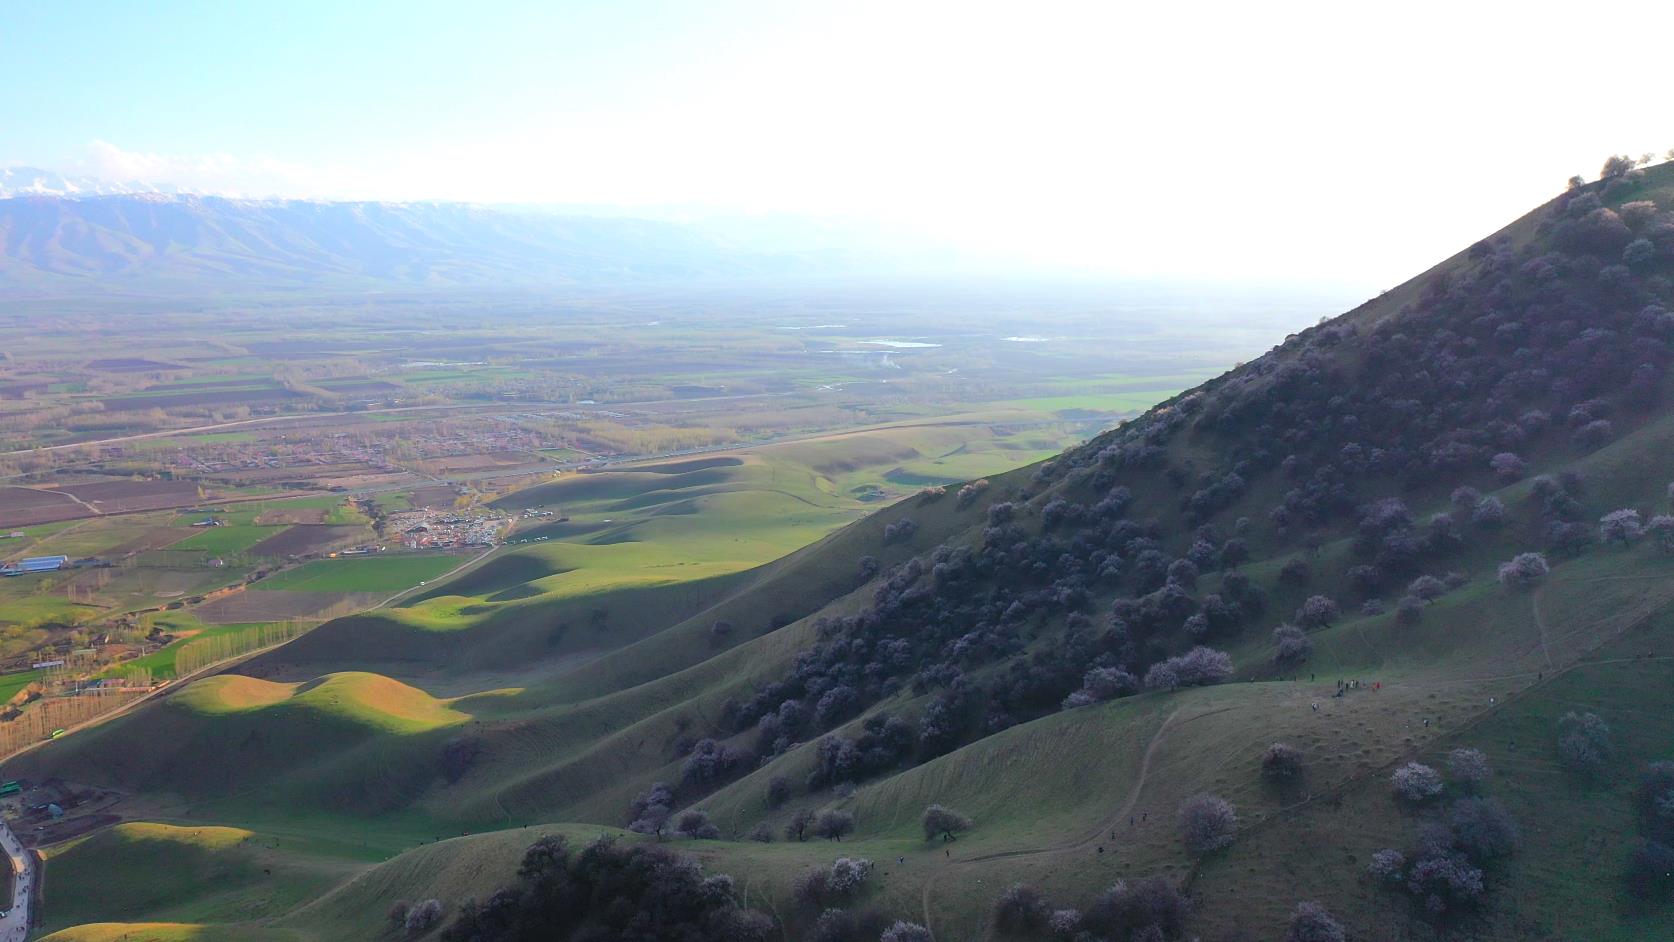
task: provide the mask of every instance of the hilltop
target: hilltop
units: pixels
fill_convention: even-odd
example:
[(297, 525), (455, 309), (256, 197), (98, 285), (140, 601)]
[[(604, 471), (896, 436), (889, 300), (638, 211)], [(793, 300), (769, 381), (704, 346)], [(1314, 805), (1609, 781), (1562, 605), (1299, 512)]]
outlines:
[[(46, 867), (48, 925), (59, 893), (77, 899), (76, 921), (161, 924), (148, 938), (186, 938), (201, 927), (236, 938), (394, 938), (430, 935), (517, 879), (519, 860), (538, 836), (562, 836), (577, 850), (603, 832), (634, 848), (663, 841), (734, 879), (727, 897), (777, 923), (787, 938), (874, 939), (895, 919), (928, 926), (936, 938), (1281, 939), (1299, 913), (1326, 938), (1338, 923), (1354, 938), (1650, 939), (1668, 925), (1674, 894), (1655, 864), (1671, 836), (1657, 805), (1674, 797), (1650, 763), (1674, 758), (1674, 532), (1668, 366), (1674, 361), (1674, 164), (1635, 170), (1615, 162), (1601, 182), (1576, 187), (1412, 280), (1052, 460), (962, 485), (929, 488), (761, 568), (675, 585), (628, 581), (554, 601), (541, 594), (561, 568), (536, 552), (507, 552), (396, 609), (345, 619), (99, 728), (52, 743), (7, 765), (6, 776), (57, 776), (132, 793), (132, 818), (199, 828), (96, 836), (131, 885), (120, 906), (93, 905), (101, 859), (72, 848)], [(173, 872), (133, 869), (130, 845), (141, 839), (188, 844), (203, 867), (247, 874), (253, 845), (283, 863), (271, 896), (233, 880), (229, 898), (204, 901)], [(728, 476), (700, 462), (647, 472), (624, 493), (576, 495), (587, 481), (508, 495), (506, 507), (657, 495), (659, 473), (714, 498)], [(386, 917), (393, 904), (437, 900), (441, 921), (409, 933)], [(927, 836), (922, 815), (933, 804), (955, 811)], [(89, 926), (56, 938), (107, 938), (121, 929)]]

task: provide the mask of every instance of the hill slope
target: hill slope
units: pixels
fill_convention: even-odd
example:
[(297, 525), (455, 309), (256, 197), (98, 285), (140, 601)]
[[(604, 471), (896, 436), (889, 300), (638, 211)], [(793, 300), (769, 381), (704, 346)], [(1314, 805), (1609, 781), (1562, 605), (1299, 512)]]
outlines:
[[(540, 833), (646, 841), (662, 820), (634, 799), (667, 782), (669, 811), (702, 811), (720, 837), (675, 843), (733, 878), (742, 903), (771, 912), (791, 939), (812, 937), (822, 909), (837, 906), (921, 922), (942, 938), (1049, 938), (1039, 910), (1002, 929), (993, 909), (1004, 888), (1025, 881), (1097, 938), (1280, 939), (1299, 901), (1318, 901), (1356, 937), (1656, 939), (1674, 913), (1668, 882), (1633, 856), (1674, 836), (1635, 789), (1649, 762), (1674, 759), (1674, 524), (1670, 515), (1674, 413), (1666, 404), (1674, 345), (1674, 165), (1574, 190), (1422, 276), (1054, 460), (966, 487), (926, 490), (768, 566), (679, 591), (633, 584), (564, 604), (517, 604), (516, 579), (551, 580), (539, 559), (460, 577), (392, 618), (345, 620), (154, 706), (22, 756), (5, 774), (56, 775), (127, 790), (189, 822), (301, 835), (353, 834), (376, 861), (305, 906), (253, 906), (229, 929), (323, 939), (379, 937), (390, 902), (436, 897), (450, 914), (512, 880), (522, 851)], [(807, 901), (797, 877), (842, 855), (872, 858), (875, 872), (851, 897)], [(1232, 803), (1235, 824), (1209, 849), (1182, 841), (1179, 811), (1206, 792)], [(855, 828), (840, 844), (785, 838), (800, 813), (850, 812)], [(918, 818), (930, 803), (948, 804), (974, 820), (957, 842), (927, 841)], [(430, 607), (506, 598), (484, 618), (443, 632), (423, 619)], [(86, 921), (176, 922), (191, 907), (159, 903), (146, 911), (76, 911)], [(581, 623), (608, 644), (580, 665), (567, 645)], [(1414, 801), (1398, 797), (1391, 775), (1411, 761), (1442, 771), (1433, 789), (1423, 771), (1402, 773)], [(48, 892), (90, 893), (91, 875), (53, 880)], [(1267, 759), (1274, 742), (1294, 747), (1296, 763)], [(573, 493), (564, 499), (632, 500), (632, 495)]]
[(507, 212), (464, 204), (236, 200), (222, 197), (147, 193), (87, 196), (27, 195), (0, 200), (0, 284), (12, 291), (148, 291), (392, 285), (419, 286), (480, 286), (584, 284), (787, 273), (805, 270), (812, 262), (788, 252), (769, 254), (746, 250), (692, 227), (649, 220)]

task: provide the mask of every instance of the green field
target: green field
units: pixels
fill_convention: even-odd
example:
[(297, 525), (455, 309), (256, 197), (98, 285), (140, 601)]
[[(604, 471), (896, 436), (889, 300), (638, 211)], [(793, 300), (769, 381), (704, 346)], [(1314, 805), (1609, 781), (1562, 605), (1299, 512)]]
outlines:
[(452, 555), (418, 555), (393, 554), (361, 557), (315, 560), (264, 579), (253, 587), (258, 590), (287, 590), (321, 592), (393, 592), (409, 588), (440, 575), (459, 565), (467, 557)]

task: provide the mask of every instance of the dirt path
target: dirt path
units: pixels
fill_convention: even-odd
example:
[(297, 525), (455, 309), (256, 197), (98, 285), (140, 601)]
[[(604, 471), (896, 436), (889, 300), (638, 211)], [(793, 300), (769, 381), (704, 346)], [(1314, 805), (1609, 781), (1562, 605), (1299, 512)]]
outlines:
[(1540, 640), (1541, 649), (1545, 662), (1547, 670), (1553, 670), (1555, 666), (1551, 655), (1547, 629), (1542, 612), (1540, 602), (1541, 594), (1544, 586), (1531, 593), (1531, 606), (1534, 620)]
[[(1176, 708), (1159, 726), (1147, 745), (1132, 786), (1124, 803), (1096, 829), (1081, 838), (1037, 848), (995, 852), (954, 859), (926, 881), (921, 898), (924, 925), (933, 931), (931, 911), (931, 896), (937, 881), (956, 867), (995, 860), (1067, 853), (1081, 850), (1097, 842), (1106, 831), (1110, 830), (1132, 814), (1146, 782), (1155, 753), (1184, 706)], [(1194, 715), (1185, 722), (1228, 711), (1230, 706)]]

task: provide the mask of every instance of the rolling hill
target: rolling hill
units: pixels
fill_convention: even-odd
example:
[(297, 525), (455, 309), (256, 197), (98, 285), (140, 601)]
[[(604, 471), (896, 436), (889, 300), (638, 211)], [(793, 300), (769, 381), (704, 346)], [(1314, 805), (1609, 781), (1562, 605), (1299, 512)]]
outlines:
[[(1674, 350), (1674, 164), (1577, 187), (1409, 282), (1057, 458), (967, 485), (929, 488), (771, 563), (676, 583), (624, 580), (569, 596), (556, 552), (513, 548), (393, 612), (342, 620), (107, 725), (54, 742), (7, 764), (6, 776), (56, 776), (130, 792), (134, 832), (98, 836), (111, 863), (73, 849), (46, 868), (48, 926), (60, 893), (80, 927), (55, 938), (115, 938), (119, 922), (157, 938), (437, 938), (439, 927), (406, 932), (385, 917), (395, 901), (438, 900), (447, 923), (515, 880), (524, 850), (545, 834), (582, 846), (602, 834), (639, 847), (662, 841), (733, 879), (730, 896), (772, 918), (784, 938), (873, 939), (894, 919), (923, 925), (939, 939), (1278, 939), (1300, 918), (1323, 938), (1430, 938), (1629, 940), (1663, 938), (1674, 912), (1674, 886), (1656, 865), (1674, 827), (1657, 809), (1674, 798), (1651, 764), (1674, 759), (1674, 416), (1667, 404)], [(205, 829), (185, 863), (242, 873), (252, 841), (285, 866), (296, 891), (259, 900), (230, 878), (240, 909), (210, 905), (184, 878), (175, 897), (151, 885), (101, 907), (97, 881), (131, 864), (133, 842), (188, 839), (164, 827)], [(638, 511), (726, 497), (760, 469), (695, 463), (509, 495), (512, 508), (561, 500)], [(874, 862), (858, 889), (819, 891), (804, 875), (843, 856)], [(920, 817), (935, 803), (970, 817), (955, 842), (927, 836)], [(799, 821), (818, 812), (840, 840), (797, 839)], [(621, 528), (655, 534), (654, 513)], [(342, 875), (320, 892), (329, 861)]]

